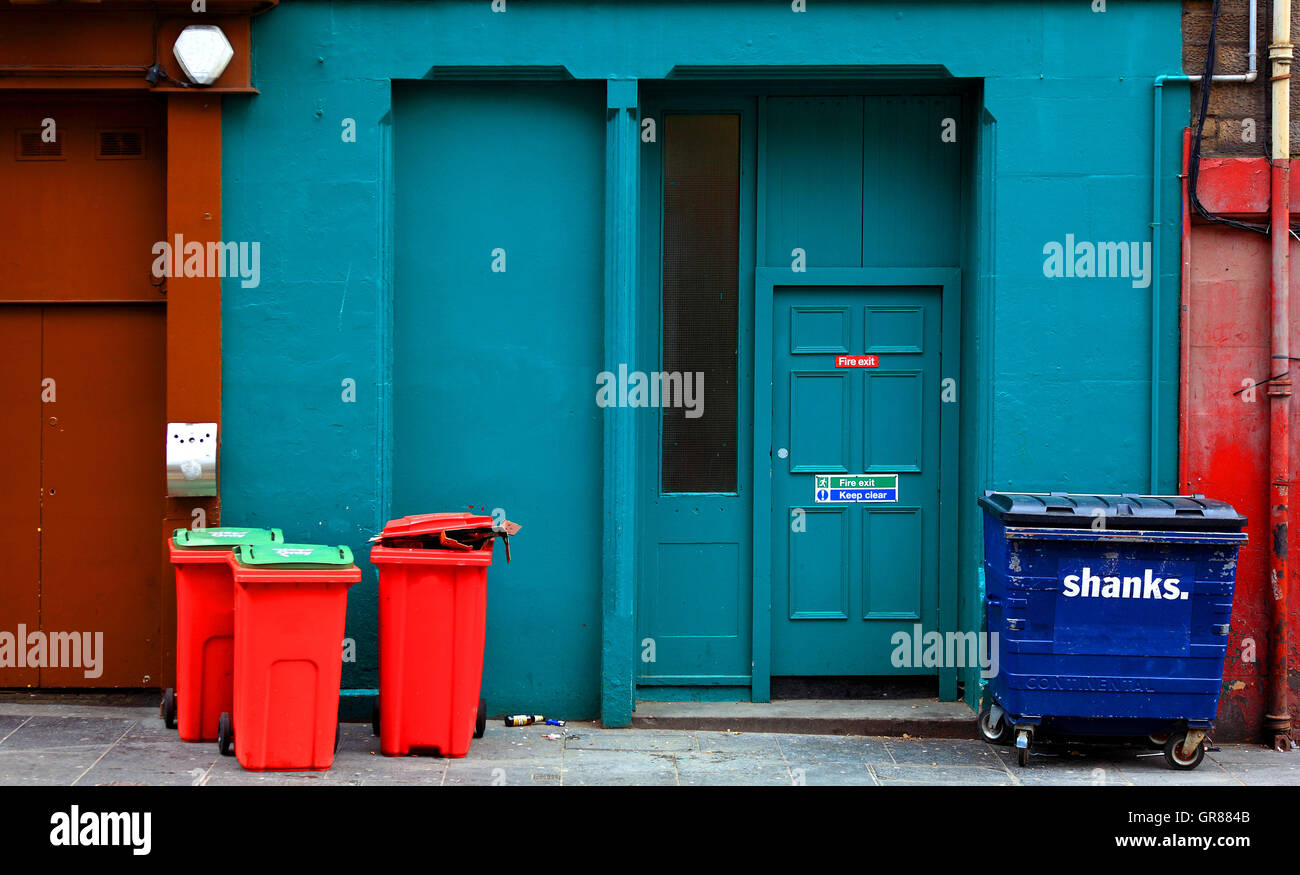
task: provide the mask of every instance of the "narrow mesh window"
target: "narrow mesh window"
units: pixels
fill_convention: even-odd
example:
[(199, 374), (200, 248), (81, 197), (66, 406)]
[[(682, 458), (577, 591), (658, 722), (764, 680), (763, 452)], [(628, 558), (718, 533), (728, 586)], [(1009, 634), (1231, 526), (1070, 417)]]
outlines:
[(704, 492), (735, 493), (737, 480), (737, 432), (738, 280), (740, 119), (738, 115), (667, 115), (662, 132), (664, 155), (662, 333), (662, 488), (665, 493)]

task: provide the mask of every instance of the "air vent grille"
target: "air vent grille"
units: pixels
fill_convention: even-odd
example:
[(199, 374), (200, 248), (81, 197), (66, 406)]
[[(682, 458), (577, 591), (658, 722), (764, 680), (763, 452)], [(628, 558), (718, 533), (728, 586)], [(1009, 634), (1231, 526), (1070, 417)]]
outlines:
[(52, 142), (48, 142), (43, 139), (41, 129), (21, 129), (16, 132), (16, 152), (15, 156), (17, 160), (63, 160), (62, 138), (58, 139)]
[(101, 130), (97, 132), (96, 149), (96, 157), (103, 159), (120, 159), (143, 158), (145, 153), (144, 148), (145, 134), (144, 129), (135, 128), (133, 129), (121, 129)]

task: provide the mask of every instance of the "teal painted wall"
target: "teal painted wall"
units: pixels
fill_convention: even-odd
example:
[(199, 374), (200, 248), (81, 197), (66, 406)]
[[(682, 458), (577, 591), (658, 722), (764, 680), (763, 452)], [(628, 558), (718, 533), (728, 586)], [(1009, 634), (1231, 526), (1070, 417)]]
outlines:
[[(600, 553), (589, 533), (601, 531), (602, 412), (594, 405), (595, 375), (603, 369), (603, 85), (589, 82), (413, 84), (400, 84), (394, 102), (393, 516), (472, 506), (522, 522), (524, 530), (514, 542), (511, 565), (501, 557), (489, 572), (485, 676), (490, 699), (514, 711), (539, 701), (549, 710), (590, 714), (599, 706), (589, 668), (601, 658), (593, 631), (600, 629)], [(504, 271), (492, 272), (496, 249), (505, 252)]]
[[(974, 578), (979, 549), (974, 497), (981, 488), (1138, 490), (1150, 486), (1151, 296), (1123, 279), (1045, 279), (1042, 248), (1048, 240), (1137, 241), (1151, 239), (1152, 79), (1180, 69), (1180, 2), (1115, 2), (1100, 14), (1081, 2), (814, 3), (801, 15), (778, 2), (511, 2), (505, 14), (491, 13), (489, 2), (381, 3), (291, 1), (254, 20), (254, 80), (260, 95), (223, 98), (223, 239), (262, 242), (261, 287), (224, 286), (223, 520), (281, 527), (297, 539), (346, 543), (364, 558), (367, 539), (396, 507), (393, 464), (394, 296), (393, 80), (442, 76), (466, 67), (564, 67), (576, 78), (662, 78), (676, 67), (757, 66), (750, 79), (792, 75), (799, 66), (890, 65), (901, 80), (925, 72), (975, 79), (983, 104), (963, 130), (978, 138), (968, 163), (963, 239), (962, 534), (960, 573), (964, 625), (979, 617)], [(571, 575), (553, 571), (545, 594), (529, 594), (551, 614), (554, 647), (585, 655), (574, 659), (534, 655), (527, 685), (516, 684), (520, 666), (489, 667), (485, 687), (491, 709), (527, 708), (593, 717), (599, 688), (598, 564)], [(1176, 456), (1178, 131), (1186, 120), (1186, 86), (1166, 86), (1161, 165), (1163, 220), (1160, 230), (1161, 402), (1157, 436), (1158, 490), (1173, 491)], [(364, 561), (365, 577), (350, 596), (349, 635), (357, 640), (357, 663), (345, 665), (344, 686), (375, 686), (375, 575)], [(532, 634), (526, 611), (496, 611), (490, 616), (489, 641), (505, 642)], [(596, 551), (601, 532), (591, 530), (569, 549)], [(528, 542), (528, 520), (518, 551), (557, 549), (540, 539)], [(344, 119), (356, 120), (356, 143), (341, 140)], [(356, 402), (341, 399), (347, 379), (356, 381)], [(491, 501), (483, 487), (470, 501)]]

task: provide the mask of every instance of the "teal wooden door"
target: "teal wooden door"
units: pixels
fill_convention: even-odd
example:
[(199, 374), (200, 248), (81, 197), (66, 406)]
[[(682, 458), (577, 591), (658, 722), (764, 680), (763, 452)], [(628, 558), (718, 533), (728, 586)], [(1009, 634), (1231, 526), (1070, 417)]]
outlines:
[[(777, 287), (773, 303), (773, 433), (772, 484), (773, 535), (772, 602), (773, 630), (771, 674), (778, 676), (873, 675), (936, 671), (894, 665), (892, 635), (920, 624), (927, 630), (938, 629), (941, 305), (939, 287), (839, 286)], [(818, 480), (833, 475), (874, 475), (880, 489), (830, 492), (837, 483)], [(889, 477), (896, 477), (896, 492), (888, 492)], [(859, 496), (880, 499), (869, 503), (852, 499)]]
[(637, 682), (642, 698), (658, 695), (649, 688), (748, 686), (751, 680), (752, 600), (752, 330), (754, 170), (753, 99), (646, 100), (641, 117), (656, 121), (656, 137), (642, 146), (642, 252), (637, 361), (628, 370), (668, 387), (676, 381), (697, 387), (694, 408), (674, 404), (660, 392), (659, 405), (638, 409), (639, 541), (637, 603)]

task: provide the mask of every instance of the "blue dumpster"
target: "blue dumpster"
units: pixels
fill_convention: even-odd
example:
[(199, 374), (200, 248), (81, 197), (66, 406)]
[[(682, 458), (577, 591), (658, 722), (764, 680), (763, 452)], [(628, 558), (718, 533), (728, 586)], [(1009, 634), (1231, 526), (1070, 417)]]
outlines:
[(1246, 541), (1245, 519), (1226, 503), (1197, 496), (1094, 495), (987, 492), (978, 500), (984, 511), (986, 627), (999, 656), (998, 672), (989, 680), (978, 718), (982, 736), (991, 743), (1016, 744), (1020, 765), (1026, 764), (1035, 733), (1069, 736), (1141, 736), (1164, 749), (1166, 760), (1173, 769), (1194, 769), (1204, 757), (1204, 740), (1216, 716), (1228, 641), (1238, 548)]

